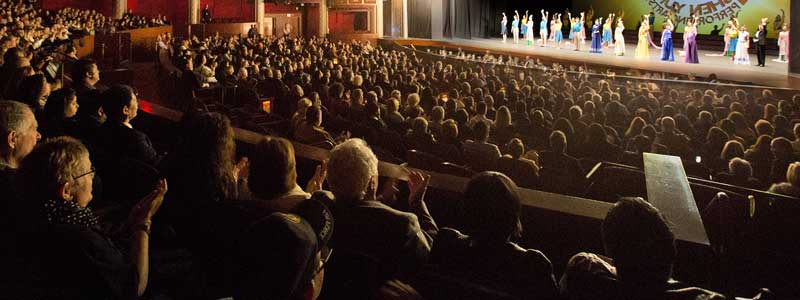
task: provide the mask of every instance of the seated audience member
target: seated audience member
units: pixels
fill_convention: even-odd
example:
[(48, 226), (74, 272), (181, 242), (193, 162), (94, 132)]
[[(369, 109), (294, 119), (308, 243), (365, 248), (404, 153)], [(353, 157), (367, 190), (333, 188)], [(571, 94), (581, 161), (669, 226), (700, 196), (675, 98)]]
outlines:
[(94, 60), (88, 59), (81, 59), (76, 62), (72, 70), (72, 78), (73, 82), (72, 87), (75, 91), (80, 105), (83, 105), (84, 97), (92, 90), (96, 90), (96, 85), (100, 79), (100, 73), (98, 69), (97, 64)]
[(776, 183), (771, 186), (768, 191), (774, 193), (795, 197), (800, 197), (800, 162), (794, 162), (788, 166), (786, 175), (786, 179), (784, 182)]
[(470, 119), (468, 123), (470, 127), (474, 128), (476, 124), (480, 122), (484, 122), (490, 125), (490, 126), (494, 126), (494, 121), (491, 120), (486, 117), (487, 109), (487, 105), (483, 102), (479, 102), (476, 106), (476, 111), (474, 116)]
[(593, 123), (587, 127), (585, 137), (584, 143), (578, 148), (577, 152), (581, 155), (580, 157), (590, 158), (597, 161), (607, 161), (614, 162), (618, 161), (622, 150), (618, 146), (608, 142), (608, 136), (603, 126), (597, 123)]
[(21, 82), (17, 93), (16, 100), (29, 105), (37, 116), (41, 114), (48, 98), (51, 92), (50, 85), (46, 80), (45, 76), (41, 74), (37, 74), (25, 77)]
[(76, 115), (79, 108), (75, 91), (70, 88), (62, 88), (51, 93), (44, 107), (41, 133), (46, 138), (55, 137), (65, 135), (67, 131), (67, 127), (76, 127), (73, 117)]
[(428, 123), (426, 119), (422, 117), (415, 118), (411, 124), (411, 128), (407, 133), (405, 137), (408, 144), (412, 149), (416, 149), (427, 153), (431, 153), (436, 143), (435, 139), (428, 129)]
[(520, 197), (517, 192), (517, 186), (505, 175), (494, 172), (483, 172), (473, 177), (468, 183), (463, 196), (463, 225), (459, 227), (460, 231), (453, 228), (444, 228), (440, 230), (431, 252), (430, 262), (438, 266), (441, 271), (511, 295), (519, 299), (557, 299), (558, 293), (551, 263), (543, 253), (537, 250), (522, 248), (510, 240), (521, 233), (520, 210)]
[(431, 113), (429, 124), (428, 123), (429, 130), (437, 140), (441, 139), (443, 135), (443, 128), (442, 128), (444, 120), (445, 114), (444, 108), (440, 106), (436, 106), (432, 108)]
[[(332, 248), (335, 252), (326, 273), (330, 276), (325, 285), (323, 295), (332, 299), (353, 298), (354, 294), (371, 291), (387, 280), (393, 278), (407, 278), (426, 263), (434, 235), (438, 230), (425, 205), (424, 196), (428, 179), (420, 173), (410, 172), (409, 177), (409, 194), (407, 203), (401, 203), (414, 213), (400, 211), (376, 200), (376, 194), (378, 182), (378, 160), (363, 140), (351, 139), (337, 146), (331, 151), (328, 166), (328, 183), (335, 199), (335, 205), (332, 209), (337, 228), (331, 241)], [(384, 201), (390, 202), (385, 196)], [(370, 274), (363, 274), (369, 270)]]
[(2, 198), (0, 203), (0, 237), (6, 242), (5, 247), (0, 247), (0, 258), (9, 263), (10, 267), (0, 271), (0, 286), (11, 287), (10, 281), (20, 275), (14, 272), (14, 262), (18, 261), (17, 245), (14, 241), (21, 232), (20, 225), (29, 222), (24, 216), (19, 216), (17, 206), (25, 202), (19, 194), (17, 180), (17, 171), (24, 159), (34, 148), (41, 136), (37, 131), (37, 122), (30, 108), (22, 103), (14, 101), (0, 101), (0, 131), (3, 141), (0, 147), (0, 194)]
[(307, 98), (301, 98), (297, 103), (297, 108), (291, 118), (290, 125), (290, 131), (293, 132), (299, 128), (305, 120), (305, 116), (308, 108), (313, 105), (311, 101)]
[(795, 137), (795, 139), (790, 143), (792, 143), (792, 147), (794, 152), (800, 152), (800, 123), (798, 123), (794, 125), (793, 130)]
[(462, 148), (465, 158), (468, 163), (473, 163), (481, 170), (480, 166), (485, 165), (481, 162), (493, 161), (501, 157), (501, 153), (497, 145), (488, 142), (490, 131), (489, 123), (484, 122), (478, 122), (474, 127), (474, 140), (468, 140), (464, 143)]
[(69, 137), (57, 137), (37, 146), (24, 161), (19, 173), (19, 180), (24, 196), (31, 206), (29, 224), (34, 227), (38, 238), (31, 242), (28, 254), (32, 262), (36, 262), (35, 283), (45, 298), (74, 299), (131, 299), (141, 297), (147, 286), (149, 263), (149, 235), (153, 215), (158, 211), (167, 190), (166, 180), (159, 181), (154, 191), (139, 201), (129, 215), (129, 219), (123, 228), (127, 231), (125, 236), (130, 236), (129, 248), (120, 249), (100, 227), (99, 219), (88, 205), (92, 198), (92, 184), (94, 172), (87, 149), (78, 141)]
[(658, 134), (655, 143), (661, 144), (667, 147), (668, 150), (671, 155), (680, 156), (683, 158), (688, 158), (691, 152), (689, 146), (689, 137), (679, 131), (676, 127), (675, 120), (670, 117), (665, 117), (661, 119), (661, 127), (662, 131)]
[(386, 115), (384, 119), (389, 129), (393, 130), (398, 131), (403, 128), (403, 126), (405, 119), (402, 114), (398, 111), (399, 109), (399, 101), (395, 98), (389, 98), (387, 105), (387, 110)]
[(579, 177), (584, 175), (579, 160), (565, 153), (567, 146), (566, 136), (559, 130), (557, 130), (552, 132), (549, 138), (550, 150), (548, 151), (542, 151), (540, 154), (540, 161), (542, 168), (547, 168), (571, 177)]
[(771, 145), (771, 150), (774, 157), (771, 164), (770, 179), (770, 183), (777, 183), (785, 181), (785, 175), (789, 165), (795, 161), (796, 161), (795, 157), (792, 151), (791, 143), (787, 138), (779, 137), (772, 140)]
[(770, 174), (772, 163), (774, 157), (771, 148), (771, 144), (772, 136), (762, 135), (757, 138), (755, 143), (748, 149), (745, 152), (744, 158), (753, 165), (754, 172), (753, 176), (759, 179), (763, 183), (770, 183)]
[[(530, 188), (534, 188), (538, 186), (539, 168), (536, 162), (523, 156), (525, 153), (525, 148), (523, 143), (519, 138), (514, 138), (507, 144), (508, 154), (498, 159), (497, 166), (499, 172), (503, 173), (514, 180), (514, 182), (523, 187)], [(535, 154), (535, 152), (530, 153)]]
[(102, 125), (108, 120), (102, 105), (103, 101), (99, 90), (90, 90), (82, 99), (78, 97), (78, 111), (75, 117), (75, 121), (74, 126), (69, 126), (65, 128), (65, 134), (79, 139), (90, 150), (90, 154), (95, 160), (99, 153), (101, 132)]
[(564, 298), (576, 300), (587, 299), (726, 299), (722, 295), (695, 287), (689, 287), (671, 279), (673, 266), (676, 259), (675, 238), (665, 219), (655, 207), (640, 198), (623, 198), (608, 212), (602, 225), (602, 238), (607, 257), (590, 253), (578, 253), (569, 260), (566, 270), (560, 282), (561, 293)]
[(715, 180), (732, 185), (756, 189), (762, 189), (763, 187), (761, 182), (756, 178), (752, 176), (753, 170), (749, 162), (741, 158), (736, 157), (730, 160), (727, 172), (720, 173), (716, 175)]
[(133, 128), (130, 122), (137, 116), (139, 107), (137, 97), (132, 88), (125, 85), (114, 85), (101, 94), (103, 101), (103, 108), (108, 117), (101, 130), (102, 141), (101, 141), (103, 149), (108, 155), (114, 157), (110, 160), (117, 162), (122, 159), (133, 159), (154, 166), (159, 162), (160, 158), (147, 135)]
[(336, 143), (332, 136), (322, 127), (322, 113), (319, 108), (312, 106), (306, 110), (305, 121), (295, 130), (294, 137), (297, 141), (314, 146), (318, 146), (331, 147), (336, 144)]
[(370, 129), (375, 130), (379, 133), (386, 130), (388, 127), (387, 125), (381, 117), (381, 112), (379, 104), (373, 101), (369, 101), (365, 106), (366, 124)]
[(297, 174), (294, 148), (288, 140), (275, 137), (266, 137), (255, 146), (250, 154), (248, 185), (251, 196), (250, 202), (263, 211), (288, 213), (294, 210), (297, 205), (306, 199), (310, 198), (312, 193), (321, 190), (327, 173), (327, 166), (325, 162), (318, 166), (314, 176), (308, 183), (304, 191), (297, 183)]
[(332, 214), (322, 202), (313, 199), (302, 202), (293, 213), (276, 212), (256, 220), (246, 227), (240, 235), (234, 255), (234, 264), (238, 267), (234, 274), (233, 299), (285, 299), (290, 300), (317, 299), (322, 289), (328, 260), (333, 252), (328, 247), (328, 242), (335, 231)]

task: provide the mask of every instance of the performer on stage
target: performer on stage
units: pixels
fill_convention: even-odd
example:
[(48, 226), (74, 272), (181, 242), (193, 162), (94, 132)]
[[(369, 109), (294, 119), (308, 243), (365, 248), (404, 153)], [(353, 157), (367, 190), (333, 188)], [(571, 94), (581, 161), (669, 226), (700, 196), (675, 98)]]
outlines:
[(574, 29), (575, 25), (575, 21), (570, 12), (567, 12), (569, 21), (570, 21), (569, 28), (569, 38), (568, 36), (570, 43), (575, 38)]
[(507, 18), (505, 12), (502, 13), (501, 28), (501, 34), (503, 39), (503, 43), (506, 43), (507, 35)]
[(515, 10), (515, 13), (514, 18), (512, 22), (511, 32), (514, 39), (514, 43), (517, 44), (519, 43), (519, 15), (517, 10)]
[(626, 49), (625, 41), (623, 33), (624, 29), (625, 29), (622, 15), (618, 19), (617, 26), (615, 30), (615, 54), (618, 56), (624, 56)]
[(723, 56), (729, 56), (730, 47), (731, 39), (731, 32), (733, 24), (732, 20), (729, 20), (726, 25), (725, 29), (724, 30), (724, 41)]
[(601, 29), (603, 23), (601, 18), (596, 19), (592, 27), (592, 38), (591, 42), (590, 53), (602, 53), (603, 45)]
[(530, 15), (530, 16), (527, 21), (527, 32), (526, 36), (527, 44), (528, 46), (532, 46), (534, 43), (535, 38), (534, 29), (533, 25), (534, 27), (533, 15)]
[(785, 22), (779, 35), (777, 42), (779, 49), (779, 53), (778, 62), (788, 62), (787, 58), (787, 54), (789, 47), (789, 27)]
[(549, 18), (549, 12), (544, 12), (546, 11), (542, 10), (541, 9), (542, 19), (540, 23), (540, 35), (541, 39), (540, 46), (545, 47), (546, 47), (546, 43), (548, 38), (547, 23), (547, 22)]
[(521, 30), (520, 28), (521, 39), (525, 40), (527, 32), (528, 28), (527, 24), (528, 20), (528, 10), (526, 10), (524, 15), (521, 21), (520, 26)]
[(749, 47), (749, 33), (746, 28), (746, 25), (742, 25), (740, 30), (738, 33), (738, 38), (737, 45), (734, 57), (734, 64), (738, 64), (749, 65), (750, 61), (749, 60), (749, 55), (748, 51)]
[(635, 51), (635, 58), (649, 58), (649, 47), (648, 32), (650, 28), (649, 24), (648, 15), (644, 15), (643, 18), (642, 23), (639, 29), (638, 36), (638, 42), (637, 47)]
[(572, 28), (572, 41), (575, 45), (575, 47), (574, 51), (580, 51), (580, 34), (583, 29), (584, 15), (583, 11), (582, 13), (581, 11), (581, 17), (579, 18), (574, 18)]
[(761, 23), (758, 27), (758, 29), (754, 36), (753, 42), (755, 43), (757, 51), (757, 62), (758, 62), (757, 66), (765, 67), (766, 53), (766, 41), (768, 32), (767, 29), (767, 18), (762, 18)]
[(739, 29), (741, 27), (738, 21), (738, 18), (734, 17), (733, 17), (731, 21), (730, 42), (728, 55), (732, 57), (732, 60), (735, 55), (736, 49), (738, 47)]
[(674, 61), (673, 41), (672, 34), (674, 27), (671, 20), (667, 18), (665, 26), (662, 32), (661, 43), (662, 47), (661, 56), (661, 61), (670, 61), (670, 62)]
[(613, 43), (612, 30), (612, 25), (614, 17), (614, 13), (611, 13), (606, 21), (603, 26), (602, 37), (602, 43), (604, 48), (607, 47), (611, 47)]
[(549, 40), (553, 40), (554, 42), (555, 36), (555, 32), (556, 20), (559, 15), (561, 14), (555, 13), (554, 14), (550, 21), (550, 25)]
[(553, 29), (554, 35), (554, 41), (556, 44), (556, 48), (560, 50), (563, 38), (562, 26), (563, 26), (561, 19), (561, 14), (557, 14), (554, 20), (555, 20), (554, 31)]
[(699, 64), (699, 59), (696, 39), (697, 33), (697, 29), (698, 19), (699, 18), (695, 17), (688, 21), (684, 34), (685, 44), (684, 50), (685, 54), (684, 62), (687, 63)]

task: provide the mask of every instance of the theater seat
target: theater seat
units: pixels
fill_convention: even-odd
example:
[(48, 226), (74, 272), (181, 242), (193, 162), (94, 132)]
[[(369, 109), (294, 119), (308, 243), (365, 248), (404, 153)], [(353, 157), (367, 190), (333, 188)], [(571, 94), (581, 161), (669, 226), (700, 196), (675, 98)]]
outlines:
[(410, 284), (420, 293), (424, 299), (446, 299), (475, 300), (483, 299), (496, 300), (511, 300), (516, 298), (502, 291), (492, 289), (488, 287), (456, 277), (437, 271), (436, 266), (428, 266), (415, 277)]
[(448, 162), (442, 162), (435, 171), (442, 173), (466, 178), (470, 178), (476, 174), (475, 172), (464, 166), (463, 166)]
[(416, 168), (424, 170), (433, 170), (444, 161), (433, 155), (422, 151), (412, 149), (407, 151), (406, 152), (406, 161), (410, 167)]

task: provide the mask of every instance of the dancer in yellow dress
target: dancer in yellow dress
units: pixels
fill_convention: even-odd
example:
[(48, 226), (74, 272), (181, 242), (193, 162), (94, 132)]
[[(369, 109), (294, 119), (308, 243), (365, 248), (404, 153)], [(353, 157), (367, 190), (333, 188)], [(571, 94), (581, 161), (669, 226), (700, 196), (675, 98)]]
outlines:
[(642, 23), (639, 29), (638, 38), (638, 42), (637, 47), (635, 51), (635, 58), (649, 58), (649, 45), (648, 34), (650, 29), (649, 20), (649, 15), (644, 15), (643, 18)]

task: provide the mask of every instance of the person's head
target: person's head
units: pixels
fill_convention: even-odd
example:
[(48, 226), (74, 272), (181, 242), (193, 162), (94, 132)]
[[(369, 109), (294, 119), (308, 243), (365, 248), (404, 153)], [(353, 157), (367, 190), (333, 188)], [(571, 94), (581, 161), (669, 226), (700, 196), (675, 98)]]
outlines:
[(472, 177), (468, 183), (464, 193), (463, 210), (465, 217), (464, 231), (473, 238), (481, 242), (505, 243), (512, 235), (520, 234), (521, 228), (519, 219), (520, 215), (520, 197), (517, 191), (517, 186), (507, 176), (497, 172), (482, 172)]
[(75, 84), (84, 84), (88, 86), (94, 86), (100, 79), (100, 73), (98, 69), (96, 61), (89, 59), (82, 59), (77, 61), (72, 70), (72, 79)]
[(739, 157), (744, 157), (744, 148), (742, 144), (738, 141), (734, 140), (731, 140), (726, 142), (723, 148), (721, 153), (720, 158), (725, 161), (731, 160), (732, 158)]
[(752, 147), (750, 148), (763, 153), (771, 152), (771, 148), (770, 145), (772, 140), (772, 136), (766, 135), (760, 135), (756, 140), (755, 144), (751, 146)]
[(745, 180), (751, 177), (753, 170), (751, 165), (748, 161), (737, 157), (730, 160), (728, 164), (728, 169), (731, 174), (738, 178), (740, 178)]
[(639, 284), (639, 288), (651, 288), (665, 285), (671, 275), (672, 267), (676, 254), (674, 235), (669, 227), (665, 218), (655, 207), (641, 198), (621, 198), (608, 212), (602, 224), (602, 236), (606, 254), (613, 259), (617, 268), (619, 278), (623, 282)]
[(36, 74), (25, 77), (20, 83), (17, 99), (18, 100), (28, 105), (35, 110), (43, 109), (51, 92), (50, 85), (43, 74)]
[(375, 193), (377, 188), (378, 170), (378, 162), (377, 158), (365, 141), (358, 139), (350, 139), (333, 148), (330, 152), (329, 156), (328, 171), (328, 182), (332, 192), (338, 201), (353, 201), (370, 200), (375, 199)]
[(42, 202), (52, 200), (72, 201), (82, 207), (86, 207), (92, 199), (92, 183), (94, 176), (94, 171), (89, 158), (89, 152), (81, 142), (71, 137), (58, 137), (53, 139), (49, 139), (35, 148), (24, 160), (20, 169), (19, 177), (25, 196), (32, 201)]
[(444, 121), (442, 125), (443, 131), (443, 133), (446, 139), (451, 140), (457, 140), (459, 134), (458, 129), (458, 125), (453, 119), (449, 119)]
[(783, 137), (777, 137), (771, 141), (770, 147), (773, 154), (776, 158), (784, 159), (791, 158), (793, 150), (791, 143), (789, 140)]
[(76, 91), (70, 88), (62, 88), (55, 91), (50, 94), (44, 108), (44, 112), (45, 118), (51, 121), (57, 120), (58, 121), (75, 116), (77, 113), (79, 107), (77, 102)]
[(135, 93), (133, 89), (126, 85), (118, 85), (120, 84), (112, 86), (107, 90), (101, 94), (103, 109), (109, 119), (118, 122), (126, 123), (134, 119), (138, 113), (138, 101)]
[(475, 124), (473, 128), (474, 136), (476, 140), (476, 142), (487, 142), (489, 137), (490, 131), (489, 125), (484, 121), (480, 121)]
[(507, 146), (509, 155), (513, 158), (515, 159), (519, 159), (522, 155), (524, 153), (525, 149), (523, 142), (518, 138), (514, 138), (509, 141), (509, 142)]
[(271, 200), (285, 194), (293, 189), (296, 185), (297, 174), (296, 169), (295, 153), (292, 144), (286, 139), (274, 137), (266, 137), (255, 146), (250, 156), (250, 172), (248, 186), (255, 196), (263, 200)]
[(313, 104), (310, 99), (306, 98), (302, 98), (298, 100), (297, 104), (297, 108), (295, 114), (301, 116), (301, 117), (305, 117), (306, 112), (308, 108), (312, 106)]
[(412, 132), (415, 134), (426, 134), (428, 131), (428, 123), (426, 119), (422, 117), (418, 117), (414, 119), (413, 120), (411, 126)]
[(563, 132), (559, 130), (555, 130), (550, 134), (549, 139), (549, 143), (551, 151), (558, 153), (562, 153), (566, 150), (567, 142), (566, 136)]
[(32, 151), (37, 142), (41, 137), (38, 131), (38, 124), (30, 108), (24, 104), (14, 101), (0, 101), (0, 134), (2, 134), (2, 145), (0, 145), (0, 162), (7, 165), (12, 168), (18, 168), (23, 159)]
[(443, 107), (441, 106), (436, 106), (432, 108), (431, 115), (431, 121), (435, 123), (439, 123), (443, 122), (445, 116), (445, 112)]
[(497, 111), (495, 118), (495, 125), (499, 128), (512, 126), (511, 114), (509, 109), (505, 106), (501, 106)]
[(789, 183), (796, 187), (800, 187), (800, 162), (793, 162), (795, 163), (790, 164), (788, 168), (787, 169), (786, 178)]
[(665, 117), (661, 119), (661, 127), (664, 132), (672, 133), (675, 129), (676, 125), (675, 120), (671, 117)]
[(307, 124), (314, 126), (321, 126), (322, 122), (322, 113), (320, 109), (315, 106), (311, 106), (306, 109), (305, 116), (305, 120)]
[(219, 194), (209, 195), (225, 198), (231, 194), (231, 186), (234, 182), (233, 171), (235, 150), (234, 132), (228, 117), (218, 113), (205, 113), (194, 116), (186, 122), (186, 129), (183, 133), (183, 137), (179, 152), (183, 161), (197, 168), (205, 182), (202, 182), (202, 187)]

